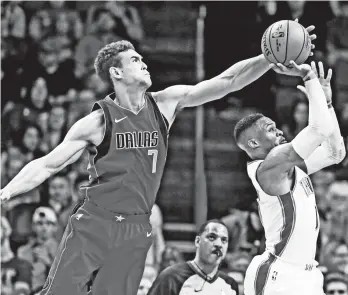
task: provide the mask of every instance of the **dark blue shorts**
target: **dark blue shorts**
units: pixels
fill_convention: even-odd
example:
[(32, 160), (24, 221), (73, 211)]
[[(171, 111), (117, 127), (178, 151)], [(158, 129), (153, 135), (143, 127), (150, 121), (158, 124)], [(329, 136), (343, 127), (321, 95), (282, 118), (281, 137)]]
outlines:
[(150, 214), (138, 215), (131, 215), (117, 214), (103, 209), (88, 201), (76, 210), (71, 216), (62, 239), (41, 295), (51, 294), (58, 295), (86, 295), (92, 278), (92, 274), (96, 274), (91, 287), (92, 294), (103, 295), (136, 295), (144, 269), (147, 253), (152, 243), (152, 230), (149, 220)]

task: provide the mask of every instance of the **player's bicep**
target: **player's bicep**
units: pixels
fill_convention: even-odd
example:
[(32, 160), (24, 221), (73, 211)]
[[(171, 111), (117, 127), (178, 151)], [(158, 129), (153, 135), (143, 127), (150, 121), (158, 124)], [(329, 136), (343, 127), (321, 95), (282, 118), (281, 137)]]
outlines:
[(297, 153), (293, 147), (292, 143), (288, 143), (277, 146), (273, 149), (267, 156), (263, 162), (260, 167), (262, 171), (267, 171), (275, 175), (280, 175), (287, 172), (292, 168), (301, 164), (303, 160)]
[(61, 170), (68, 165), (74, 163), (82, 154), (84, 150), (87, 146), (88, 142), (84, 140), (79, 140), (65, 140), (47, 155), (43, 159), (46, 170), (47, 168), (51, 173), (55, 173)]
[(89, 144), (93, 144), (93, 139), (98, 132), (101, 133), (103, 124), (103, 116), (101, 112), (97, 111), (88, 116), (83, 118), (74, 124), (68, 132), (63, 141), (53, 150), (49, 154), (42, 158), (44, 165), (45, 169), (49, 170), (50, 173), (55, 173), (59, 171), (68, 165), (76, 161), (82, 154), (84, 150)]

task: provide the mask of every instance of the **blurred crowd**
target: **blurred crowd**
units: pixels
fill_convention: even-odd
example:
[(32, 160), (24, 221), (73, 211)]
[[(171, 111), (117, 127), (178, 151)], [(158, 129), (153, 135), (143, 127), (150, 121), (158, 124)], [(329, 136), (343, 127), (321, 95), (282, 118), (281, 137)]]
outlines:
[[(113, 90), (95, 75), (93, 65), (94, 59), (99, 49), (110, 42), (127, 39), (140, 48), (146, 35), (143, 24), (147, 19), (132, 2), (117, 1), (91, 2), (82, 9), (78, 9), (75, 1), (1, 1), (1, 187), (5, 186), (27, 163), (48, 153), (58, 145), (74, 122), (88, 113), (95, 101), (102, 98)], [(267, 26), (278, 20), (298, 18), (302, 25), (316, 25), (317, 39), (314, 60), (323, 60), (325, 67), (333, 67), (334, 105), (339, 117), (341, 130), (347, 144), (348, 128), (348, 2), (319, 2), (314, 4), (322, 7), (314, 10), (311, 2), (299, 1), (276, 2), (272, 1), (254, 2), (254, 15), (242, 19), (236, 12), (226, 20), (222, 15), (214, 20), (214, 14), (228, 9), (214, 3), (207, 3), (206, 44), (206, 78), (217, 74), (234, 62), (260, 53), (260, 39)], [(89, 181), (86, 172), (88, 160), (86, 152), (77, 162), (52, 177), (36, 189), (12, 199), (2, 208), (1, 229), (1, 293), (5, 295), (20, 294), (36, 294), (43, 285), (71, 211), (84, 197), (78, 189)], [(320, 267), (326, 275), (326, 294), (348, 295), (348, 170), (348, 158), (339, 166), (316, 173), (312, 177), (321, 219), (321, 229), (318, 245), (317, 259)], [(289, 140), (293, 139), (308, 123), (308, 103), (296, 86), (299, 80), (270, 73), (253, 86), (213, 105), (219, 116), (227, 118), (231, 108), (254, 108), (274, 115)], [(216, 216), (226, 223), (229, 233), (228, 253), (221, 267), (239, 283), (241, 294), (245, 271), (253, 256), (264, 251), (264, 235), (255, 203), (247, 209), (231, 208), (229, 216)], [(154, 243), (149, 252), (146, 266), (138, 294), (145, 294), (159, 273), (166, 267), (185, 260), (182, 252), (167, 245), (162, 234), (163, 217), (159, 207), (155, 205), (151, 218), (155, 236)], [(216, 56), (216, 37), (220, 38), (214, 27), (227, 24), (232, 28), (229, 37), (236, 41), (220, 45), (220, 55)], [(265, 98), (255, 97), (255, 92)], [(245, 39), (254, 37), (256, 42)], [(239, 29), (247, 23), (244, 31)]]

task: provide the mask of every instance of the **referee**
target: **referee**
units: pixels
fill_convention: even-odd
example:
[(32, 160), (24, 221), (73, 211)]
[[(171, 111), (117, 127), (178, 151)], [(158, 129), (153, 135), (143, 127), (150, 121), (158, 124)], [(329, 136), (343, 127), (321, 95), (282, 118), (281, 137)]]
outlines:
[(228, 232), (224, 223), (218, 220), (209, 220), (203, 224), (199, 230), (195, 239), (196, 253), (193, 260), (177, 264), (169, 267), (162, 271), (156, 279), (153, 284), (147, 295), (189, 295), (193, 294), (206, 295), (210, 294), (223, 295), (239, 295), (238, 288), (238, 284), (229, 276), (218, 269), (221, 262), (226, 255), (228, 243)]

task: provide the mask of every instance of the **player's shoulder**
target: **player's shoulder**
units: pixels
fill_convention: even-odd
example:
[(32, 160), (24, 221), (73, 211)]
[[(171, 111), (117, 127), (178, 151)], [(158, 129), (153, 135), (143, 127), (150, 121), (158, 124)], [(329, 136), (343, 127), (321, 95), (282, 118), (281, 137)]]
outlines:
[(103, 110), (101, 109), (96, 109), (98, 110), (93, 111), (80, 119), (72, 126), (71, 130), (75, 133), (79, 134), (81, 136), (91, 135), (100, 130), (100, 128), (104, 126), (104, 119)]
[(227, 284), (231, 286), (231, 288), (237, 292), (238, 295), (238, 284), (234, 279), (224, 272), (223, 271), (219, 271), (218, 274), (219, 277), (224, 280)]

